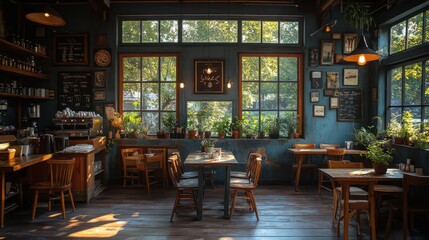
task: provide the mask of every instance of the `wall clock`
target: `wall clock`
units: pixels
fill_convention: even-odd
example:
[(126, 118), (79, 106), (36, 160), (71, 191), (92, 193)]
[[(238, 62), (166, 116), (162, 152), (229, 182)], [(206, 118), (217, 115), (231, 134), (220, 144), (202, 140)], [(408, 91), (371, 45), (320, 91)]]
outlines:
[(94, 59), (97, 66), (104, 67), (109, 65), (111, 61), (111, 55), (109, 51), (105, 49), (100, 49), (95, 52), (95, 54)]

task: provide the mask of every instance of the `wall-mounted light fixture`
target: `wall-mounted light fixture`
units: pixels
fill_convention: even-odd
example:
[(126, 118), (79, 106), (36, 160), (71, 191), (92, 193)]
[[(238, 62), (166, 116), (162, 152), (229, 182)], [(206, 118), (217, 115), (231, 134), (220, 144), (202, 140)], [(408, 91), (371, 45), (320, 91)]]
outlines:
[(179, 86), (182, 90), (185, 86), (186, 85), (182, 82), (180, 82)]
[(52, 26), (64, 26), (66, 22), (65, 21), (58, 12), (53, 9), (49, 4), (46, 4), (44, 8), (42, 10), (30, 13), (27, 13), (25, 17), (29, 20), (43, 25)]
[(323, 32), (327, 33), (332, 31), (332, 29), (337, 23), (337, 19), (330, 19), (332, 20), (328, 23), (322, 26), (314, 32), (309, 35), (312, 36), (313, 36), (319, 32), (323, 30)]
[(230, 88), (228, 89), (232, 88), (233, 82), (230, 80), (228, 80), (227, 83), (227, 88)]

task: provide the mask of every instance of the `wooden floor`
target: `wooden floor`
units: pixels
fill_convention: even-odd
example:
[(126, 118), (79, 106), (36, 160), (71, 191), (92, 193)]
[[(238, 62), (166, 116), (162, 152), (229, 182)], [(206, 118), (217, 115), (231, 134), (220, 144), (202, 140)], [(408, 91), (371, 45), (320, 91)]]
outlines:
[[(7, 214), (5, 227), (0, 232), (0, 239), (60, 239), (67, 238), (90, 239), (187, 239), (319, 239), (337, 239), (336, 232), (332, 225), (331, 212), (331, 193), (326, 191), (319, 195), (315, 186), (304, 186), (301, 191), (296, 193), (291, 185), (280, 185), (276, 186), (260, 186), (255, 193), (261, 221), (257, 222), (254, 213), (240, 211), (233, 214), (232, 220), (222, 219), (223, 210), (222, 199), (223, 187), (219, 185), (205, 191), (203, 221), (197, 221), (195, 210), (180, 208), (172, 223), (169, 222), (170, 216), (175, 194), (174, 190), (164, 190), (156, 185), (149, 197), (143, 189), (115, 187), (110, 187), (94, 199), (89, 204), (77, 203), (75, 212), (71, 212), (71, 206), (67, 205), (68, 211), (67, 219), (63, 220), (60, 211), (59, 204), (54, 205), (52, 212), (47, 212), (47, 204), (39, 204), (36, 220), (31, 221), (30, 209), (23, 209)], [(429, 239), (428, 220), (422, 217), (423, 221), (416, 222), (417, 227), (416, 231), (410, 239)], [(354, 221), (350, 229), (351, 239), (368, 239), (368, 226), (364, 216), (362, 220), (362, 234), (357, 238)], [(391, 239), (401, 239), (401, 219), (397, 217), (394, 223), (394, 231)], [(378, 227), (378, 237), (383, 240), (386, 216), (382, 214), (381, 221)]]

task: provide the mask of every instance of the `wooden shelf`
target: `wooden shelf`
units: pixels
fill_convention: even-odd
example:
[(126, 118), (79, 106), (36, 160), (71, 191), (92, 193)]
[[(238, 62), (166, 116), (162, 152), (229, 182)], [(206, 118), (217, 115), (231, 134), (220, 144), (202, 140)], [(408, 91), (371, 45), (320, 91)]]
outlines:
[(27, 71), (21, 70), (22, 69), (6, 66), (0, 66), (0, 71), (6, 72), (17, 76), (31, 77), (35, 78), (44, 79), (48, 79), (48, 75), (47, 74), (39, 73), (35, 73)]
[(54, 100), (54, 98), (47, 97), (33, 96), (22, 95), (9, 93), (0, 93), (0, 97), (9, 97), (25, 99), (32, 99), (49, 100)]
[(49, 57), (46, 55), (41, 54), (22, 47), (5, 40), (0, 38), (0, 47), (2, 50), (2, 52), (16, 55), (25, 56), (32, 55), (30, 56), (35, 56), (35, 57), (48, 59)]

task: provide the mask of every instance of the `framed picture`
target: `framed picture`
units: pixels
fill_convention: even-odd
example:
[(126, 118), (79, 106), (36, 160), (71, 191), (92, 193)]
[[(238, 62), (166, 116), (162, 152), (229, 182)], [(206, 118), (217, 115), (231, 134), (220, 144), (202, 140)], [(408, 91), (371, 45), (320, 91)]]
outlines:
[(343, 85), (346, 86), (358, 86), (359, 83), (358, 78), (358, 69), (352, 69), (346, 68), (344, 69), (343, 70)]
[(330, 97), (335, 95), (336, 93), (336, 89), (324, 89), (324, 96), (328, 96)]
[(321, 89), (322, 87), (322, 72), (320, 71), (311, 71), (311, 88), (316, 89)]
[(336, 40), (340, 40), (341, 38), (341, 33), (333, 33), (332, 35), (332, 39)]
[(334, 62), (334, 41), (330, 40), (321, 40), (321, 53), (320, 64), (323, 65), (332, 65)]
[(313, 116), (316, 117), (324, 117), (325, 115), (325, 106), (323, 105), (313, 105)]
[(97, 101), (101, 101), (105, 100), (106, 94), (105, 95), (105, 90), (97, 90), (95, 91), (94, 92), (94, 100)]
[(313, 91), (311, 92), (310, 93), (310, 102), (312, 103), (319, 102), (319, 92), (317, 91)]
[(99, 88), (104, 88), (106, 84), (106, 71), (104, 70), (97, 70), (99, 71), (94, 71), (94, 87)]
[(337, 109), (338, 107), (338, 103), (339, 99), (336, 97), (330, 97), (330, 109)]
[(105, 103), (104, 106), (104, 111), (106, 115), (106, 117), (109, 121), (110, 120), (114, 119), (115, 111), (115, 105), (112, 103)]
[(315, 48), (310, 48), (309, 51), (310, 51), (309, 66), (318, 66), (319, 64), (319, 49)]
[(346, 54), (350, 53), (355, 49), (356, 49), (358, 42), (358, 34), (354, 33), (344, 33), (343, 44), (343, 53)]
[(221, 60), (195, 60), (194, 69), (195, 74), (194, 85), (194, 93), (224, 93), (224, 62)]
[(78, 33), (66, 34), (62, 33), (60, 34), (55, 34), (53, 38), (53, 65), (88, 65), (88, 33)]
[(327, 76), (326, 81), (327, 87), (328, 89), (339, 88), (339, 72), (327, 72)]

